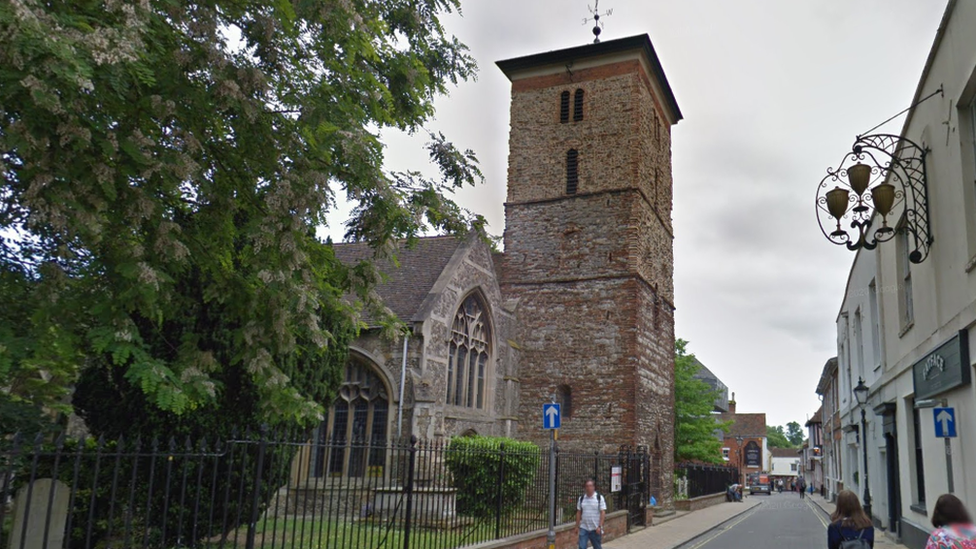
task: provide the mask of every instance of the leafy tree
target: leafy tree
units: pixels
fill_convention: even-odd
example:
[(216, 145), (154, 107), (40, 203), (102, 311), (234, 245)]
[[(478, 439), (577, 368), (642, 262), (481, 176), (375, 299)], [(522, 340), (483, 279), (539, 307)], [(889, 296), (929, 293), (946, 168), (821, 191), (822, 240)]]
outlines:
[(785, 433), (791, 444), (795, 447), (801, 446), (804, 442), (805, 436), (799, 423), (794, 421), (787, 424)]
[(501, 437), (454, 437), (446, 449), (444, 460), (457, 490), (457, 512), (465, 516), (483, 518), (493, 517), (497, 513), (499, 472), (501, 467), (504, 479), (501, 486), (502, 513), (510, 513), (521, 506), (536, 475), (540, 461), (540, 450), (535, 444)]
[(767, 426), (767, 443), (770, 448), (796, 448), (787, 437), (782, 426)]
[[(77, 395), (90, 419), (118, 405), (116, 416), (105, 421), (105, 430), (134, 410), (157, 410), (144, 424), (155, 429), (201, 430), (215, 413), (229, 421), (316, 422), (336, 385), (346, 346), (364, 306), (391, 332), (400, 326), (373, 298), (372, 287), (381, 279), (370, 260), (349, 268), (337, 262), (329, 244), (316, 237), (341, 192), (357, 205), (346, 236), (371, 244), (381, 254), (394, 254), (397, 241), (413, 242), (424, 230), (461, 233), (484, 223), (449, 199), (450, 191), (482, 180), (473, 152), (459, 150), (441, 134), (431, 134), (429, 154), (441, 177), (384, 172), (381, 132), (387, 128), (421, 132), (433, 113), (432, 99), (476, 70), (464, 45), (445, 31), (438, 18), (459, 8), (459, 0), (325, 0), (305, 2), (243, 0), (106, 2), (0, 2), (0, 252), (4, 305), (0, 310), (0, 413), (11, 407), (20, 415), (63, 408), (67, 391), (85, 371), (85, 394)], [(114, 401), (94, 404), (94, 393)]]
[(675, 410), (676, 414), (675, 435), (675, 463), (692, 461), (710, 463), (722, 463), (722, 440), (715, 435), (719, 431), (728, 432), (732, 422), (719, 422), (712, 413), (718, 393), (705, 382), (694, 377), (701, 367), (694, 355), (687, 352), (688, 342), (679, 338), (675, 342)]

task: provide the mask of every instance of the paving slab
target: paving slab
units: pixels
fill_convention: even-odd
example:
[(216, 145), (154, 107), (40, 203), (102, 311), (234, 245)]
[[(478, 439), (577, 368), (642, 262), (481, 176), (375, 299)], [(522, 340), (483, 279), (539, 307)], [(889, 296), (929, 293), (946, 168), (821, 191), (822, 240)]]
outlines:
[(762, 503), (762, 499), (747, 497), (742, 503), (723, 503), (700, 510), (688, 513), (668, 521), (604, 544), (607, 549), (674, 549), (749, 511)]

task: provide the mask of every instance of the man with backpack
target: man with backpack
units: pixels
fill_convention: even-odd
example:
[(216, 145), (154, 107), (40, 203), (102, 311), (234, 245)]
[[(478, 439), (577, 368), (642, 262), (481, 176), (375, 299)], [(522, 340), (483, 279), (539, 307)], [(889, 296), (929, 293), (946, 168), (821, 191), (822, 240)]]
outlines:
[(584, 484), (584, 494), (579, 497), (577, 502), (576, 527), (579, 543), (579, 549), (586, 549), (588, 544), (592, 544), (593, 549), (602, 549), (602, 538), (607, 507), (605, 499), (601, 494), (596, 491), (594, 479), (588, 479)]

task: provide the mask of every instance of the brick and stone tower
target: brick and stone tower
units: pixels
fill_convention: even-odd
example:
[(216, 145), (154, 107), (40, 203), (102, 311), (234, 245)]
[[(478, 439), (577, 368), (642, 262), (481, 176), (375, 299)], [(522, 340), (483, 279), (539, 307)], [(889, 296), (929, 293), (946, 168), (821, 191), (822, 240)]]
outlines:
[(541, 430), (541, 406), (555, 395), (565, 406), (560, 442), (562, 449), (613, 452), (622, 446), (646, 446), (653, 457), (659, 499), (669, 499), (673, 449), (673, 352), (674, 332), (672, 198), (670, 127), (681, 119), (681, 114), (648, 35), (643, 35), (497, 62), (512, 84), (510, 148), (502, 293), (517, 301), (520, 398), (520, 436), (545, 441), (547, 434)]

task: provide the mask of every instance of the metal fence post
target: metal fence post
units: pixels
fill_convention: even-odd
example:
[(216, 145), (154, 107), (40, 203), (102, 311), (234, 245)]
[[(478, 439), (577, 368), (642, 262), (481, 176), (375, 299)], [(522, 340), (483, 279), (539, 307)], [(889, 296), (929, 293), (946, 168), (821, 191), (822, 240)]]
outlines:
[(260, 432), (260, 440), (258, 448), (258, 453), (252, 497), (250, 518), (248, 526), (246, 545), (246, 549), (254, 549), (255, 544), (256, 524), (259, 518), (261, 486), (262, 482), (262, 473), (267, 445), (267, 426), (262, 426)]
[(410, 444), (406, 484), (404, 488), (406, 500), (403, 538), (403, 549), (409, 549), (410, 544), (413, 503), (413, 488), (417, 447), (418, 438), (413, 434), (410, 439)]
[(505, 455), (505, 447), (504, 443), (500, 443), (499, 448), (500, 453), (499, 458), (499, 470), (497, 482), (496, 509), (495, 539), (500, 539), (501, 521), (503, 506), (503, 491), (504, 477)]

